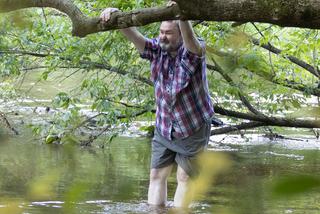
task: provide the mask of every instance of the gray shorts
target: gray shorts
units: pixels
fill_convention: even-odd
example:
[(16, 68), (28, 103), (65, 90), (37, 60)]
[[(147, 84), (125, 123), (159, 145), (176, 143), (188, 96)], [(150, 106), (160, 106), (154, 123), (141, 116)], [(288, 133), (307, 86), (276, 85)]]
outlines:
[(200, 129), (190, 136), (186, 138), (182, 139), (175, 139), (171, 141), (164, 138), (155, 128), (154, 136), (152, 142), (151, 168), (160, 168), (165, 167), (175, 162), (191, 177), (197, 176), (198, 172), (198, 168), (196, 164), (196, 155), (204, 151), (207, 147), (210, 135), (211, 123), (205, 122)]

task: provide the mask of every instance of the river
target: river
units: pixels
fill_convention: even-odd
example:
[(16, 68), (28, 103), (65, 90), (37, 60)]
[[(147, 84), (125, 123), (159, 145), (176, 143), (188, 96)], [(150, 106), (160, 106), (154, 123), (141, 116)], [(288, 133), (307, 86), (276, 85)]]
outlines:
[[(176, 185), (174, 172), (168, 179), (168, 202), (167, 207), (156, 209), (149, 207), (146, 202), (147, 195), (150, 155), (150, 138), (144, 137), (135, 126), (128, 132), (116, 138), (103, 148), (95, 147), (83, 147), (68, 145), (48, 145), (38, 141), (32, 136), (29, 129), (21, 128), (29, 122), (37, 123), (42, 121), (34, 115), (45, 115), (45, 104), (41, 107), (34, 109), (40, 103), (46, 103), (52, 97), (43, 94), (48, 85), (43, 85), (30, 91), (32, 98), (12, 102), (2, 101), (0, 111), (7, 112), (13, 124), (18, 125), (20, 135), (0, 139), (0, 214), (16, 214), (97, 213), (172, 213), (172, 201)], [(207, 171), (215, 170), (217, 165), (221, 165), (226, 170), (215, 174), (205, 184), (205, 192), (191, 206), (191, 213), (248, 214), (302, 213), (315, 214), (320, 213), (320, 185), (316, 185), (320, 178), (320, 142), (307, 130), (290, 129), (287, 139), (270, 139), (257, 132), (248, 133), (243, 136), (237, 135), (226, 135), (212, 136), (207, 152), (213, 157), (223, 154), (223, 159), (213, 159), (212, 163), (206, 162), (200, 163), (204, 166), (208, 166)], [(284, 179), (293, 179), (302, 178), (296, 182), (292, 182), (282, 194), (275, 194), (277, 185)], [(53, 86), (46, 91), (51, 95), (57, 92)], [(27, 84), (37, 81), (28, 79)], [(294, 193), (302, 188), (300, 195)], [(29, 88), (24, 84), (24, 92)]]
[[(77, 146), (46, 145), (26, 140), (32, 138), (24, 136), (19, 136), (7, 140), (3, 140), (0, 146), (0, 213), (143, 213), (149, 213), (151, 208), (148, 207), (146, 202), (147, 196), (148, 176), (150, 157), (150, 138), (118, 137), (103, 149), (99, 148), (81, 148)], [(218, 143), (211, 142), (209, 148), (210, 154), (221, 153), (225, 154), (231, 164), (230, 169), (215, 177), (216, 182), (209, 185), (207, 193), (192, 205), (192, 213), (315, 213), (320, 213), (320, 196), (319, 189), (310, 190), (301, 194), (286, 197), (274, 198), (270, 192), (273, 183), (285, 176), (304, 175), (320, 176), (320, 152), (318, 147), (311, 148), (310, 144), (316, 147), (319, 142), (303, 142), (299, 141), (300, 145), (305, 144), (310, 147), (294, 147), (293, 140), (287, 140), (287, 147), (285, 141), (255, 141), (241, 143), (239, 139), (233, 143)], [(168, 207), (160, 209), (161, 213), (166, 213), (170, 208), (170, 203), (172, 203), (175, 185), (175, 176), (173, 173), (169, 179)], [(13, 209), (8, 209), (18, 205), (18, 212)], [(236, 139), (236, 135), (229, 138)]]

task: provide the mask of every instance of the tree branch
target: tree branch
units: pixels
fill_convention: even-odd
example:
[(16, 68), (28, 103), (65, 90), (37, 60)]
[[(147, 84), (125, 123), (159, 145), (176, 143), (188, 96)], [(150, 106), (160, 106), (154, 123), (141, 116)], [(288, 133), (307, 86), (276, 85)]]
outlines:
[(92, 30), (93, 22), (94, 19), (86, 17), (74, 3), (70, 0), (0, 0), (0, 12), (8, 12), (17, 10), (22, 9), (36, 7), (47, 7), (54, 8), (68, 15), (68, 16), (71, 20), (73, 25), (73, 29), (72, 31), (73, 35), (77, 35), (80, 28), (84, 28), (81, 30), (85, 32)]
[[(273, 78), (266, 79), (273, 83), (286, 87), (300, 91), (304, 93), (308, 93), (312, 95), (320, 97), (320, 89), (318, 88), (311, 87), (307, 86), (302, 83), (298, 83), (287, 80), (280, 81), (280, 80)], [(114, 67), (108, 66), (104, 64), (100, 63), (85, 61), (81, 61), (78, 63), (82, 63), (84, 65), (90, 66), (94, 68), (103, 69), (110, 69), (110, 71), (118, 73), (122, 75), (127, 75), (128, 73), (127, 71), (123, 71)], [(51, 54), (37, 53), (28, 51), (14, 50), (2, 50), (1, 49), (0, 54), (15, 54), (28, 55), (38, 57), (43, 57), (54, 56), (59, 57), (57, 54)], [(210, 51), (217, 55), (227, 57), (232, 55), (225, 52), (223, 52), (219, 51), (211, 47), (207, 47), (211, 50)], [(138, 80), (149, 85), (152, 85), (152, 83), (149, 79), (139, 76), (134, 76), (134, 79)], [(207, 64), (208, 69), (214, 70), (218, 71), (216, 66), (209, 64)], [(59, 58), (63, 60), (72, 61), (72, 58), (61, 57)], [(265, 77), (256, 73), (259, 77), (260, 76), (265, 79)], [(70, 67), (73, 68), (80, 68), (76, 66), (74, 67)], [(251, 70), (246, 69), (249, 71)]]
[[(262, 78), (267, 80), (271, 82), (272, 83), (279, 85), (296, 90), (297, 90), (304, 93), (310, 94), (315, 96), (320, 97), (320, 88), (316, 87), (311, 87), (306, 85), (301, 82), (301, 83), (294, 82), (290, 80), (286, 79), (282, 80), (277, 79), (270, 75), (271, 76), (267, 78), (259, 72), (254, 72), (250, 70), (251, 69), (245, 67), (246, 70), (259, 76)], [(220, 57), (235, 57), (232, 53), (224, 52), (218, 50), (212, 47), (207, 46), (207, 50), (211, 53), (212, 53)], [(213, 70), (218, 71), (218, 69), (215, 65), (209, 64), (207, 64), (207, 68)]]
[[(208, 69), (213, 69), (218, 72), (219, 72), (222, 77), (232, 86), (235, 86), (234, 82), (230, 76), (222, 69), (216, 61), (212, 58), (211, 60), (214, 62), (215, 66), (209, 65), (207, 65)], [(250, 102), (245, 96), (241, 90), (239, 88), (238, 91), (238, 95), (243, 104), (253, 113), (257, 115), (259, 115), (263, 116), (263, 114), (253, 107)]]
[(19, 135), (19, 133), (9, 122), (7, 118), (4, 113), (0, 112), (0, 121), (1, 119), (6, 127), (7, 128), (12, 131), (15, 135)]
[(129, 27), (132, 26), (140, 26), (165, 20), (179, 19), (186, 20), (226, 21), (245, 22), (261, 22), (274, 24), (285, 27), (296, 27), (318, 29), (320, 28), (320, 2), (317, 0), (297, 0), (293, 1), (283, 0), (275, 0), (271, 3), (267, 0), (242, 0), (236, 1), (232, 0), (218, 1), (196, 0), (176, 0), (177, 4), (170, 7), (159, 7), (149, 8), (127, 12), (119, 12), (112, 14), (109, 22), (102, 26), (98, 17), (90, 18), (84, 15), (74, 3), (70, 0), (0, 0), (0, 12), (7, 12), (24, 8), (39, 7), (47, 7), (54, 8), (68, 15), (73, 23), (73, 27), (72, 34), (76, 36), (83, 37), (89, 34), (103, 31)]
[[(79, 63), (80, 64), (88, 67), (89, 68), (103, 69), (112, 72), (122, 75), (127, 75), (130, 73), (128, 72), (120, 69), (109, 65), (105, 63), (101, 63), (88, 61), (80, 60)], [(62, 57), (56, 54), (52, 54), (36, 53), (27, 51), (15, 50), (2, 50), (4, 51), (0, 51), (0, 55), (1, 53), (6, 54), (15, 54), (28, 55), (38, 57), (44, 57), (53, 56), (58, 57), (62, 60), (72, 62), (72, 58), (66, 57)], [(135, 79), (140, 81), (149, 85), (152, 85), (152, 83), (150, 79), (137, 75), (133, 75), (133, 79)], [(74, 66), (71, 68), (75, 68)]]
[(243, 130), (255, 128), (263, 126), (266, 126), (266, 124), (262, 122), (257, 122), (253, 121), (255, 122), (242, 123), (238, 125), (236, 125), (220, 128), (212, 130), (211, 131), (211, 135), (215, 135), (224, 134), (231, 132)]
[(214, 109), (216, 113), (227, 116), (232, 117), (250, 120), (253, 121), (261, 122), (265, 123), (266, 126), (277, 126), (288, 127), (307, 128), (320, 128), (320, 120), (308, 120), (294, 119), (275, 117), (265, 117), (258, 115), (251, 114), (233, 111), (232, 110), (228, 110), (218, 106), (215, 106)]
[[(293, 63), (308, 71), (315, 76), (319, 78), (320, 78), (320, 70), (307, 63), (291, 55), (284, 55), (283, 57), (287, 59)], [(275, 54), (280, 55), (282, 51), (269, 43), (267, 44), (261, 44), (259, 40), (255, 38), (251, 38), (249, 39), (253, 42), (252, 43), (265, 49)]]

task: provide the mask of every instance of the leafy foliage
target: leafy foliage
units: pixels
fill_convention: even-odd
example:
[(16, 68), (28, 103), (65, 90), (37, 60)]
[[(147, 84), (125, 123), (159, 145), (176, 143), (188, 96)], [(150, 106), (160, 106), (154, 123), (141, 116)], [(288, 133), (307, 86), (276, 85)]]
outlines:
[[(79, 126), (87, 120), (82, 111), (83, 104), (98, 115), (94, 123), (101, 127), (125, 123), (129, 123), (135, 112), (144, 109), (153, 110), (154, 101), (152, 86), (140, 80), (149, 78), (149, 64), (140, 58), (133, 45), (126, 40), (118, 31), (100, 33), (83, 38), (71, 37), (71, 22), (64, 14), (50, 9), (30, 9), (4, 15), (0, 20), (1, 29), (0, 34), (0, 75), (4, 78), (10, 78), (14, 80), (21, 80), (27, 75), (32, 75), (37, 72), (41, 72), (37, 81), (44, 82), (54, 78), (58, 89), (52, 103), (52, 107), (57, 112), (49, 118), (52, 122), (43, 126), (33, 126), (35, 133), (39, 134), (50, 142), (54, 139), (76, 134)], [(234, 28), (231, 23), (202, 22), (195, 27), (197, 34), (207, 42), (207, 56), (209, 64), (217, 63), (232, 79), (233, 83), (228, 82), (216, 71), (208, 71), (210, 92), (215, 103), (230, 109), (245, 112), (246, 108), (239, 100), (239, 92), (243, 93), (257, 110), (267, 114), (284, 113), (297, 110), (302, 106), (309, 106), (308, 100), (311, 96), (311, 88), (316, 88), (319, 83), (319, 79), (306, 70), (289, 61), (287, 56), (292, 55), (317, 68), (319, 64), (318, 49), (320, 42), (317, 30), (289, 28), (281, 28), (273, 25), (248, 23)], [(74, 1), (85, 14), (92, 16), (98, 16), (105, 7), (117, 7), (124, 11), (163, 4), (163, 1), (143, 1), (137, 0), (123, 1), (99, 0), (97, 1)], [(148, 37), (157, 37), (159, 24), (153, 24), (140, 28), (141, 32)], [(277, 55), (252, 43), (251, 38), (259, 39), (261, 44), (271, 44), (283, 51)], [(72, 88), (65, 89), (64, 81), (77, 76)], [(300, 86), (305, 89), (299, 91), (292, 89), (290, 85)], [(62, 79), (54, 76), (59, 72), (65, 73)], [(8, 21), (14, 22), (12, 26)]]

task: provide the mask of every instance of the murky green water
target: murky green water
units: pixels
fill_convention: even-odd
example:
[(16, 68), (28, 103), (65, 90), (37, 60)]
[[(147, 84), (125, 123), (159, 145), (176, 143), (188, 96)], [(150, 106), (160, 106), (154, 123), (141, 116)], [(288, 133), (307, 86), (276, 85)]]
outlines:
[[(82, 148), (69, 146), (47, 145), (41, 145), (37, 142), (24, 142), (23, 137), (4, 141), (0, 144), (0, 213), (124, 213), (151, 213), (150, 208), (146, 205), (150, 154), (150, 140), (143, 138), (118, 138), (104, 149), (94, 148)], [(210, 185), (208, 193), (193, 205), (192, 212), (197, 213), (307, 213), (320, 213), (320, 189), (314, 189), (303, 194), (292, 196), (272, 199), (269, 193), (273, 182), (282, 176), (303, 174), (320, 177), (320, 150), (294, 150), (286, 148), (276, 142), (271, 142), (258, 145), (227, 145), (236, 151), (225, 151), (232, 163), (232, 169), (218, 176), (215, 183)], [(169, 180), (169, 202), (173, 200), (175, 184), (174, 173)], [(157, 213), (164, 213), (169, 212), (170, 208), (159, 209)], [(18, 210), (12, 209), (16, 206), (20, 207)]]
[[(19, 137), (8, 140), (0, 139), (0, 214), (37, 214), (76, 213), (165, 213), (170, 212), (170, 205), (173, 199), (174, 190), (176, 186), (174, 173), (169, 179), (169, 207), (153, 210), (146, 203), (147, 195), (150, 155), (150, 139), (142, 138), (117, 138), (108, 146), (103, 149), (99, 148), (82, 148), (74, 146), (43, 145), (36, 141), (32, 141), (28, 133), (22, 133)], [(239, 136), (216, 136), (211, 138), (216, 142), (211, 142), (210, 153), (224, 152), (228, 157), (232, 166), (229, 170), (214, 178), (215, 182), (210, 183), (207, 194), (193, 204), (191, 213), (244, 214), (276, 214), (280, 213), (309, 214), (320, 214), (320, 188), (315, 188), (298, 195), (286, 195), (282, 197), (272, 197), (271, 192), (275, 183), (286, 176), (306, 175), (313, 176), (320, 179), (320, 141), (311, 136), (307, 141), (303, 135), (301, 140), (282, 140), (272, 141), (252, 135), (245, 134), (248, 139), (239, 139)], [(44, 83), (35, 84), (37, 77), (34, 73), (27, 77), (20, 90), (27, 91), (35, 99), (50, 99), (60, 90), (67, 85), (73, 86), (77, 81), (69, 78), (62, 85), (55, 85), (58, 77), (63, 79), (63, 76), (53, 77), (52, 84)], [(17, 124), (26, 119), (27, 123), (40, 116), (34, 113), (34, 106), (39, 106), (39, 102), (24, 104), (14, 102), (1, 106), (3, 112), (19, 112), (18, 116), (9, 115), (11, 119)], [(299, 183), (289, 187), (294, 190), (305, 184)]]

